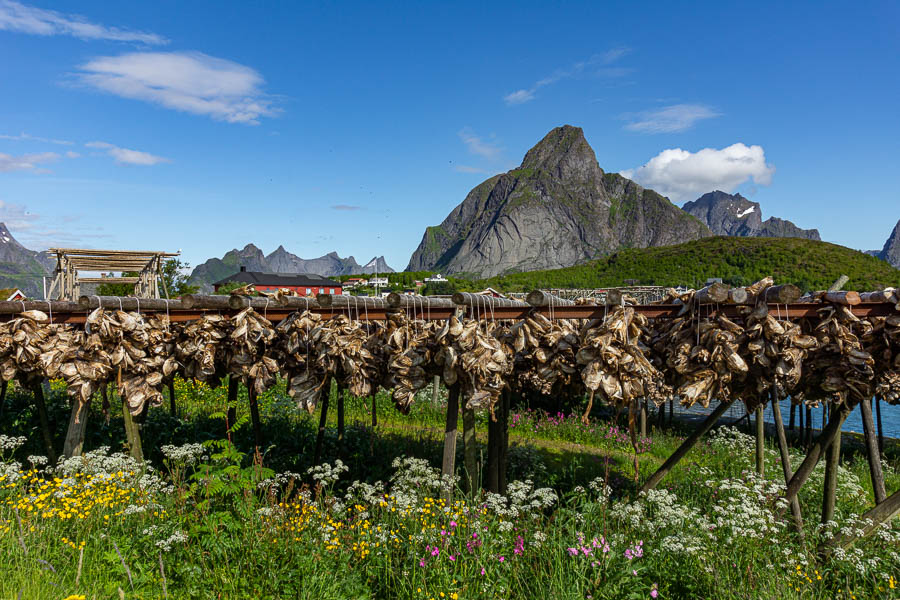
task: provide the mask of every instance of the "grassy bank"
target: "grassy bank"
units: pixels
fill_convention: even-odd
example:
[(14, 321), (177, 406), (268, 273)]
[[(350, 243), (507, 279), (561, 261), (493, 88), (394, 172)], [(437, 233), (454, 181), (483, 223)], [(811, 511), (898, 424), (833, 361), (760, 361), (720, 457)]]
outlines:
[[(723, 429), (695, 448), (654, 493), (637, 496), (630, 442), (616, 423), (594, 417), (586, 426), (573, 416), (517, 408), (511, 417), (508, 495), (469, 495), (438, 473), (443, 437), (443, 412), (423, 395), (409, 416), (397, 415), (384, 393), (376, 398), (378, 426), (371, 427), (371, 401), (347, 398), (347, 434), (339, 444), (332, 409), (325, 440), (326, 467), (311, 464), (319, 416), (298, 413), (278, 385), (260, 398), (265, 450), (255, 458), (243, 389), (236, 422), (226, 436), (226, 390), (179, 381), (177, 416), (162, 407), (151, 410), (143, 431), (149, 466), (139, 465), (119, 453), (125, 446), (121, 415), (114, 395), (107, 415), (95, 404), (90, 415), (86, 458), (70, 460), (51, 472), (41, 461), (41, 439), (28, 394), (11, 393), (0, 421), (3, 469), (0, 474), (0, 597), (45, 598), (244, 598), (706, 598), (864, 598), (896, 596), (900, 567), (898, 522), (851, 550), (821, 562), (814, 552), (818, 542), (854, 522), (872, 501), (866, 465), (852, 445), (845, 448), (846, 461), (840, 471), (836, 522), (823, 529), (817, 526), (823, 476), (821, 465), (800, 496), (806, 522), (805, 538), (801, 541), (777, 515), (780, 471), (776, 450), (767, 447), (765, 479), (752, 472), (753, 440), (735, 429)], [(647, 477), (680, 442), (682, 433), (677, 430), (655, 431), (640, 445), (639, 478)], [(50, 420), (60, 440), (69, 417), (62, 389), (55, 388), (49, 399)], [(890, 445), (886, 467), (888, 489), (900, 488), (897, 447)], [(791, 455), (795, 468), (802, 457), (798, 450)], [(449, 488), (455, 492), (451, 501), (441, 500)], [(486, 455), (482, 436), (477, 454)]]

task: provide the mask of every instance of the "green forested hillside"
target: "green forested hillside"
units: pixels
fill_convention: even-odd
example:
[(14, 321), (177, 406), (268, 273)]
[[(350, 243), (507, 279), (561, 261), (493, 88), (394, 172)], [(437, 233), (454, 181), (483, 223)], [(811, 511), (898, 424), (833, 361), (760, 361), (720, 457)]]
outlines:
[(711, 277), (721, 277), (725, 282), (735, 285), (746, 285), (767, 275), (773, 275), (777, 282), (794, 283), (805, 290), (826, 288), (843, 273), (851, 278), (845, 289), (868, 290), (889, 286), (900, 287), (900, 270), (873, 256), (835, 244), (796, 238), (761, 238), (713, 237), (671, 246), (621, 250), (605, 258), (567, 268), (509, 274), (483, 280), (476, 284), (509, 291), (524, 291), (545, 287), (589, 288), (625, 285), (625, 280), (636, 280), (641, 285), (688, 286), (697, 287)]

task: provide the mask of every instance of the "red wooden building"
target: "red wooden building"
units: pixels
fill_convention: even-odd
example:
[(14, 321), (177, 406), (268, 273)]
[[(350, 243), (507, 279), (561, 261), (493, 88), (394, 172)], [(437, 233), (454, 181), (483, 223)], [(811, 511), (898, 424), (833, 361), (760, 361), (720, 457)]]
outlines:
[(316, 274), (296, 274), (257, 272), (247, 271), (241, 266), (241, 271), (214, 283), (214, 289), (218, 292), (220, 287), (228, 283), (237, 282), (243, 284), (252, 284), (257, 291), (274, 292), (280, 289), (290, 289), (302, 296), (315, 296), (319, 294), (333, 294), (340, 295), (343, 291), (342, 284), (338, 281), (332, 280)]

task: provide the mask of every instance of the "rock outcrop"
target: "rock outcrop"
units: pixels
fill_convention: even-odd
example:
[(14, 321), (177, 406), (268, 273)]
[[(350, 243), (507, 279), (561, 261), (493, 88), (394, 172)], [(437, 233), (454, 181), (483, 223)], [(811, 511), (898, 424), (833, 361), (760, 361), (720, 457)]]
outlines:
[(900, 220), (894, 228), (891, 235), (886, 242), (879, 256), (881, 258), (896, 268), (900, 268)]
[(708, 227), (673, 204), (666, 198), (617, 174), (603, 172), (581, 129), (567, 125), (553, 130), (525, 155), (520, 167), (490, 178), (473, 189), (439, 226), (427, 228), (421, 242), (411, 258), (407, 270), (430, 270), (487, 277), (508, 272), (566, 267), (608, 254), (620, 248), (670, 245), (712, 235)]
[(56, 261), (44, 252), (38, 252), (25, 248), (14, 238), (4, 223), (0, 223), (0, 288), (18, 288), (30, 298), (43, 298), (43, 285), (42, 276), (52, 274)]
[(759, 203), (752, 202), (739, 194), (730, 194), (720, 191), (713, 191), (702, 196), (696, 200), (684, 203), (683, 210), (703, 221), (716, 235), (748, 237), (795, 237), (820, 241), (818, 229), (801, 229), (792, 222), (775, 217), (771, 217), (763, 221)]

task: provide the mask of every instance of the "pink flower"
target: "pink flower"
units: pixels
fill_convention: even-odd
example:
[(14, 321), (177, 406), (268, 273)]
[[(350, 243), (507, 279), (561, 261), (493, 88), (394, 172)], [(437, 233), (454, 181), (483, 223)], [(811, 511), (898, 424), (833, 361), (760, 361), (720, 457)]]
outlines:
[(657, 598), (658, 594), (658, 591), (655, 586), (651, 591), (650, 594), (651, 598)]
[(571, 547), (567, 549), (569, 553), (571, 556), (575, 556), (578, 554), (578, 550), (575, 548)]
[(503, 563), (504, 561), (505, 563), (505, 557), (503, 556), (499, 556), (499, 562)]
[(481, 575), (485, 575), (486, 573), (485, 568), (482, 567), (481, 571)]
[(635, 570), (633, 570), (633, 576), (637, 576), (637, 571)]
[(420, 567), (425, 567), (425, 563), (424, 559), (420, 559)]
[(450, 522), (450, 526), (454, 528), (457, 527), (457, 523), (456, 522), (451, 520)]
[(449, 555), (449, 560), (454, 561), (457, 559), (452, 555)]

